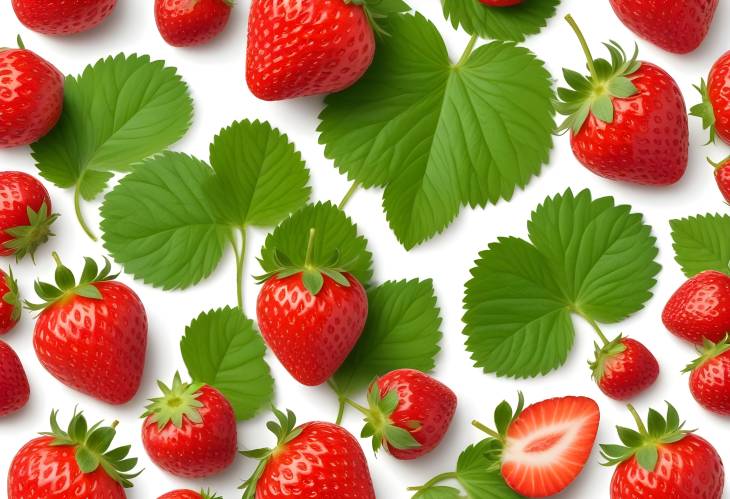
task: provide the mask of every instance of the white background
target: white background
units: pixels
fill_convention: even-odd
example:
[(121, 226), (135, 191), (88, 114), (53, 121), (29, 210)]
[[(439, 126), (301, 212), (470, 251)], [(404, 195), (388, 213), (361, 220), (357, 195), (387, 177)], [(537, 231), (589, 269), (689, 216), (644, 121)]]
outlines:
[[(474, 368), (464, 347), (461, 322), (463, 287), (478, 252), (501, 235), (525, 236), (528, 215), (545, 197), (567, 189), (590, 188), (595, 197), (609, 195), (643, 213), (659, 241), (662, 269), (654, 296), (644, 310), (622, 324), (604, 327), (610, 337), (622, 332), (644, 342), (659, 359), (662, 371), (656, 386), (634, 401), (643, 415), (650, 405), (662, 410), (665, 398), (675, 404), (684, 418), (717, 447), (726, 463), (730, 464), (730, 432), (727, 420), (706, 412), (695, 403), (687, 389), (687, 377), (679, 372), (694, 355), (692, 347), (671, 336), (660, 323), (661, 309), (670, 295), (684, 280), (671, 249), (669, 219), (709, 212), (727, 212), (704, 156), (720, 159), (730, 153), (728, 146), (704, 147), (707, 136), (695, 118), (690, 120), (691, 144), (689, 169), (678, 185), (662, 188), (640, 187), (603, 180), (581, 167), (570, 153), (568, 137), (557, 137), (549, 166), (512, 200), (481, 210), (463, 209), (457, 220), (441, 236), (407, 253), (397, 242), (382, 215), (380, 191), (359, 191), (346, 208), (368, 240), (375, 262), (375, 282), (407, 278), (433, 278), (442, 310), (444, 339), (434, 375), (457, 391), (460, 405), (448, 436), (437, 450), (415, 462), (399, 462), (384, 454), (375, 459), (363, 440), (378, 498), (410, 498), (404, 487), (421, 484), (439, 472), (453, 470), (460, 450), (484, 436), (468, 424), (474, 417), (490, 424), (493, 407), (504, 398), (514, 401), (517, 389), (523, 390), (529, 403), (551, 396), (581, 394), (596, 398), (603, 412), (598, 442), (616, 442), (614, 424), (632, 425), (624, 406), (605, 397), (592, 382), (585, 362), (592, 357), (593, 332), (576, 317), (577, 339), (567, 364), (550, 375), (532, 380), (499, 379)], [(206, 47), (179, 50), (165, 45), (155, 28), (152, 1), (122, 0), (109, 20), (92, 32), (68, 38), (50, 38), (28, 31), (17, 21), (8, 0), (0, 1), (0, 46), (13, 46), (16, 33), (22, 33), (26, 46), (52, 62), (65, 74), (77, 74), (89, 63), (118, 52), (149, 54), (177, 68), (190, 86), (195, 103), (195, 118), (191, 131), (173, 148), (207, 159), (208, 143), (219, 129), (238, 119), (263, 119), (284, 130), (302, 152), (312, 173), (313, 200), (340, 200), (349, 184), (324, 157), (315, 132), (321, 97), (274, 103), (259, 102), (247, 89), (244, 78), (246, 25), (249, 1), (239, 1), (225, 33)], [(121, 276), (143, 298), (150, 320), (147, 364), (142, 387), (134, 400), (122, 407), (111, 407), (65, 387), (40, 367), (32, 348), (33, 317), (26, 313), (20, 325), (5, 338), (24, 361), (33, 394), (24, 411), (0, 421), (0, 476), (4, 478), (14, 453), (28, 440), (47, 428), (50, 409), (58, 408), (65, 423), (77, 403), (91, 419), (121, 420), (116, 444), (131, 443), (145, 470), (128, 492), (129, 498), (150, 499), (177, 487), (212, 487), (226, 498), (240, 497), (236, 488), (251, 471), (254, 463), (240, 456), (226, 473), (207, 480), (185, 481), (161, 471), (147, 459), (140, 440), (141, 415), (146, 398), (156, 395), (155, 379), (170, 380), (175, 370), (185, 371), (177, 346), (185, 325), (200, 312), (235, 303), (234, 257), (230, 251), (212, 278), (185, 292), (166, 293)], [(557, 15), (542, 33), (527, 41), (561, 84), (561, 67), (583, 68), (583, 54), (562, 16), (571, 12), (583, 28), (596, 55), (604, 56), (599, 43), (613, 38), (630, 50), (636, 37), (618, 21), (606, 0), (563, 0)], [(62, 215), (55, 226), (56, 237), (39, 251), (36, 267), (27, 261), (15, 267), (25, 298), (33, 298), (32, 282), (36, 277), (52, 278), (51, 250), (56, 250), (74, 270), (79, 270), (84, 255), (100, 258), (105, 250), (85, 237), (73, 216), (72, 195), (47, 183), (56, 211)], [(684, 57), (670, 54), (640, 40), (640, 58), (660, 65), (676, 78), (690, 107), (700, 97), (692, 87), (728, 47), (730, 2), (722, 0), (712, 28), (702, 48)], [(268, 356), (277, 384), (276, 405), (295, 409), (301, 422), (314, 419), (334, 420), (337, 400), (326, 386), (306, 389), (291, 379), (272, 355)], [(611, 471), (599, 465), (597, 447), (584, 472), (562, 497), (607, 497)], [(438, 25), (454, 58), (459, 56), (469, 37), (456, 31), (443, 19), (438, 0), (419, 0), (411, 3)], [(268, 414), (239, 425), (239, 448), (256, 448), (273, 443), (264, 426)], [(36, 172), (27, 148), (0, 151), (0, 169)], [(256, 258), (266, 232), (251, 231), (248, 244), (247, 276), (259, 273)], [(254, 318), (257, 287), (249, 276), (245, 285), (246, 312)], [(359, 415), (349, 412), (343, 424), (357, 435), (361, 426)], [(85, 206), (85, 213), (96, 229), (98, 203)]]

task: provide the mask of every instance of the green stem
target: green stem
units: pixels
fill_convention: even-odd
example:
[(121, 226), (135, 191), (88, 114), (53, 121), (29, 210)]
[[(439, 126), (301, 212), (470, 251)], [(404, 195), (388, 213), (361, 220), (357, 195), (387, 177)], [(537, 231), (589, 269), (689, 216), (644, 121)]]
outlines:
[(354, 181), (345, 195), (341, 201), (338, 206), (339, 210), (343, 211), (345, 207), (348, 203), (354, 194), (359, 188), (361, 184), (357, 181)]
[(21, 34), (18, 34), (16, 40), (17, 44), (19, 49), (24, 50), (25, 50), (26, 47), (25, 46), (20, 35)]
[(94, 233), (87, 224), (83, 216), (81, 211), (80, 194), (80, 181), (76, 185), (74, 195), (74, 206), (76, 214), (77, 219), (85, 233), (94, 241), (98, 240)]
[(634, 419), (641, 434), (644, 435), (649, 434), (641, 418), (632, 404), (627, 404), (627, 407)]
[(575, 33), (584, 52), (587, 62), (588, 68), (594, 81), (598, 81), (597, 73), (593, 62), (593, 58), (587, 43), (580, 29), (575, 21), (570, 14), (565, 16), (565, 19), (571, 27)]
[(451, 479), (458, 479), (458, 475), (454, 472), (447, 472), (438, 475), (433, 478), (424, 484), (420, 486), (416, 486), (410, 487), (409, 486), (407, 490), (413, 491), (426, 490), (430, 488), (443, 481)]
[(233, 248), (235, 257), (236, 265), (237, 301), (239, 309), (243, 312), (244, 311), (243, 304), (243, 280), (246, 246), (246, 237), (247, 235), (245, 226), (240, 228), (241, 238), (240, 250), (233, 233), (230, 238)]
[(57, 252), (53, 251), (52, 253), (52, 257), (54, 260), (57, 266), (62, 266), (62, 263), (59, 256)]
[(338, 410), (337, 417), (335, 423), (337, 425), (341, 425), (346, 407), (345, 398), (339, 396), (338, 401)]
[(609, 341), (600, 328), (597, 322), (585, 315), (581, 313), (579, 313), (584, 320), (589, 323), (599, 337), (603, 343), (603, 345), (608, 345)]
[(465, 63), (468, 59), (473, 51), (476, 44), (478, 40), (478, 36), (473, 34), (467, 45), (462, 55), (459, 60), (454, 67), (459, 67)]
[(367, 408), (359, 404), (348, 398), (343, 398), (342, 400), (347, 404), (354, 408), (360, 412), (365, 415), (367, 415), (371, 412)]
[(474, 419), (471, 424), (476, 428), (492, 437), (501, 441), (503, 437), (498, 433), (480, 422)]
[(307, 268), (311, 268), (311, 261), (313, 249), (313, 245), (316, 232), (315, 228), (311, 227), (309, 231), (309, 236), (307, 246), (304, 266)]

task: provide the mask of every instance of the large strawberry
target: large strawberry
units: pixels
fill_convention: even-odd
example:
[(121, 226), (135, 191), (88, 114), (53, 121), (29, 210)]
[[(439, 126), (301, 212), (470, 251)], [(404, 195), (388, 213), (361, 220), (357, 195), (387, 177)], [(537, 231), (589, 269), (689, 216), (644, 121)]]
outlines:
[(297, 426), (294, 414), (289, 410), (286, 414), (274, 409), (276, 420), (266, 425), (277, 436), (277, 445), (271, 449), (265, 448), (242, 452), (245, 456), (260, 460), (255, 472), (243, 485), (244, 490), (243, 499), (267, 499), (297, 497), (309, 497), (319, 499), (376, 499), (366, 459), (362, 450), (356, 439), (341, 426), (325, 422), (312, 422)]
[(43, 0), (12, 0), (12, 6), (19, 20), (28, 28), (39, 33), (50, 35), (71, 35), (94, 28), (106, 19), (112, 12), (116, 4), (116, 0), (57, 0), (53, 1)]
[(498, 405), (494, 412), (495, 431), (476, 421), (472, 424), (495, 439), (500, 444), (494, 449), (497, 453), (493, 458), (500, 464), (501, 473), (508, 486), (521, 495), (528, 497), (547, 497), (561, 492), (575, 480), (584, 467), (591, 453), (599, 426), (600, 414), (598, 405), (590, 398), (572, 396), (548, 399), (531, 405), (523, 409), (524, 399), (520, 392), (517, 406), (513, 413), (511, 406), (505, 401)]
[(198, 45), (208, 42), (222, 32), (227, 24), (232, 10), (233, 0), (155, 0), (155, 17), (158, 30), (165, 41), (172, 46), (180, 47)]
[(722, 341), (715, 343), (705, 339), (700, 352), (700, 356), (686, 367), (684, 372), (690, 372), (689, 387), (693, 396), (698, 403), (710, 411), (723, 415), (730, 415), (730, 345), (727, 335)]
[(14, 277), (11, 269), (6, 273), (0, 269), (0, 335), (5, 334), (15, 327), (20, 318), (22, 305), (20, 300), (17, 282)]
[(147, 316), (143, 305), (137, 295), (127, 286), (114, 280), (116, 276), (110, 274), (111, 267), (108, 261), (100, 272), (93, 259), (87, 258), (78, 284), (70, 270), (62, 264), (57, 254), (53, 253), (57, 266), (55, 275), (56, 285), (36, 281), (35, 290), (44, 303), (26, 305), (32, 310), (40, 311), (35, 327), (33, 342), (39, 361), (52, 375), (68, 386), (111, 404), (123, 404), (132, 399), (138, 390), (143, 373), (147, 341)]
[(640, 342), (620, 335), (603, 346), (595, 345), (595, 360), (589, 363), (594, 379), (603, 393), (616, 400), (624, 400), (634, 397), (652, 385), (658, 377), (659, 371), (659, 365), (653, 354)]
[(148, 454), (153, 462), (168, 472), (178, 476), (193, 478), (207, 477), (224, 470), (233, 463), (237, 450), (237, 435), (236, 420), (232, 406), (220, 392), (214, 388), (203, 384), (190, 384), (181, 382), (180, 376), (176, 373), (171, 388), (158, 381), (162, 396), (151, 400), (144, 415), (145, 419), (142, 430), (143, 443)]
[(730, 330), (730, 276), (717, 271), (704, 271), (687, 280), (671, 297), (663, 310), (662, 319), (666, 328), (675, 335), (685, 340), (700, 345), (705, 337), (714, 342), (720, 341)]
[(646, 426), (632, 406), (628, 406), (636, 422), (638, 431), (623, 427), (616, 427), (623, 445), (600, 445), (607, 465), (618, 465), (613, 475), (610, 494), (611, 499), (636, 499), (641, 498), (664, 499), (721, 499), (724, 486), (724, 468), (720, 456), (711, 444), (691, 431), (684, 430), (675, 407), (668, 403), (666, 418), (651, 408)]
[(727, 203), (730, 204), (730, 156), (717, 163), (710, 161), (710, 163), (714, 168), (714, 176), (719, 190)]
[(221, 497), (209, 491), (204, 491), (196, 492), (192, 490), (188, 489), (179, 489), (164, 494), (157, 499), (222, 499)]
[(28, 380), (23, 367), (16, 353), (7, 343), (0, 341), (0, 416), (5, 416), (16, 412), (25, 406), (29, 398), (30, 392)]
[[(48, 240), (53, 234), (50, 229), (58, 215), (52, 214), (51, 200), (48, 193), (44, 186), (34, 177), (23, 172), (9, 171), (0, 172), (0, 256), (16, 255), (16, 259), (20, 259), (29, 253), (32, 257), (39, 246)], [(0, 110), (0, 122), (2, 114)]]
[(257, 298), (257, 318), (263, 338), (290, 374), (302, 384), (315, 386), (326, 382), (342, 364), (362, 334), (367, 316), (368, 304), (364, 288), (355, 277), (339, 268), (336, 263), (327, 267), (316, 267), (309, 262), (314, 240), (314, 229), (311, 228), (306, 260), (302, 267), (294, 266), (285, 255), (278, 255), (280, 268), (259, 278), (265, 282)]
[(610, 54), (610, 62), (604, 59), (593, 59), (584, 37), (571, 17), (565, 17), (576, 32), (587, 58), (590, 75), (586, 77), (574, 71), (565, 69), (564, 78), (571, 88), (558, 88), (558, 94), (561, 100), (555, 104), (557, 111), (568, 116), (558, 131), (570, 130), (572, 150), (577, 159), (593, 173), (609, 179), (648, 185), (666, 185), (675, 183), (684, 175), (688, 160), (688, 120), (683, 97), (677, 84), (664, 70), (653, 64), (637, 60), (637, 50), (630, 59), (615, 41), (606, 45)]
[(702, 97), (702, 103), (696, 105), (691, 108), (691, 115), (702, 118), (704, 129), (710, 128), (710, 142), (714, 142), (715, 136), (719, 136), (724, 142), (730, 144), (730, 50), (722, 55), (713, 65), (709, 74), (708, 81), (702, 80), (699, 87), (695, 87), (700, 93)]

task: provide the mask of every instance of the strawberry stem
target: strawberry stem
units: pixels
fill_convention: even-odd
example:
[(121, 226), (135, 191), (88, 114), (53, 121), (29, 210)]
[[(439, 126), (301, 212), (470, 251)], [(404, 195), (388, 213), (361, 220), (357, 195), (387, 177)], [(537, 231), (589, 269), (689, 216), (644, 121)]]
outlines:
[(241, 237), (240, 248), (236, 240), (235, 232), (230, 233), (230, 239), (234, 253), (236, 265), (236, 276), (237, 298), (238, 307), (243, 314), (244, 309), (243, 306), (243, 279), (245, 259), (247, 232), (245, 227), (241, 227), (240, 230)]
[(91, 229), (87, 224), (81, 211), (80, 200), (80, 186), (81, 180), (80, 178), (76, 185), (74, 193), (74, 207), (77, 219), (85, 233), (95, 242), (98, 240), (97, 238)]
[(313, 245), (316, 232), (316, 229), (312, 227), (309, 231), (309, 237), (307, 245), (305, 260), (304, 267), (310, 270), (311, 266), (311, 262), (313, 249)]
[(471, 423), (474, 427), (494, 438), (502, 441), (502, 436), (498, 433), (480, 422), (474, 419)]
[(478, 40), (478, 35), (473, 35), (469, 41), (462, 55), (459, 60), (454, 67), (459, 67), (465, 63), (466, 63), (474, 49), (475, 45)]
[(647, 435), (648, 433), (645, 425), (641, 418), (632, 404), (627, 404), (627, 408), (632, 415), (636, 423), (640, 433), (643, 435)]
[(608, 344), (609, 341), (600, 328), (597, 322), (583, 313), (579, 311), (577, 313), (591, 326), (602, 342), (604, 346)]
[(338, 411), (336, 419), (335, 424), (339, 425), (341, 424), (343, 419), (346, 406), (345, 398), (343, 397), (339, 397), (338, 400)]
[(367, 408), (350, 399), (345, 397), (341, 400), (346, 404), (349, 405), (357, 410), (366, 416), (370, 414), (370, 410)]
[(16, 39), (18, 47), (22, 50), (25, 50), (26, 47), (25, 46), (20, 35), (21, 34), (18, 34)]
[(339, 210), (343, 211), (345, 207), (360, 186), (359, 181), (354, 181), (349, 189), (339, 204), (338, 207)]
[(437, 484), (443, 481), (451, 479), (458, 479), (456, 472), (445, 472), (434, 477), (421, 486), (416, 486), (408, 487), (407, 490), (413, 491), (426, 490), (430, 489)]
[(58, 254), (56, 251), (53, 251), (52, 253), (52, 257), (57, 266), (62, 266), (62, 263)]
[(587, 43), (580, 29), (575, 21), (572, 16), (569, 14), (565, 16), (565, 19), (571, 27), (575, 33), (578, 39), (587, 60), (587, 65), (592, 77), (593, 81), (598, 81), (597, 73), (593, 62), (593, 58)]

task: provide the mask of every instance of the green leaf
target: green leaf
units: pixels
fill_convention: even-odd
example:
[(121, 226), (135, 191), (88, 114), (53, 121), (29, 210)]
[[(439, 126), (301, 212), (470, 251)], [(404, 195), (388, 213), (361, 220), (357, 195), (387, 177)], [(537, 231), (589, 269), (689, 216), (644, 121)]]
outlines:
[(126, 272), (152, 285), (166, 289), (186, 288), (211, 274), (220, 261), (229, 229), (217, 223), (210, 209), (204, 186), (211, 179), (213, 172), (205, 163), (184, 154), (168, 152), (147, 160), (132, 173), (126, 176), (106, 197), (101, 210), (104, 245), (116, 261), (125, 267)]
[(526, 0), (521, 4), (510, 7), (489, 7), (477, 0), (442, 0), (444, 16), (451, 21), (452, 26), (456, 29), (460, 26), (470, 34), (486, 38), (501, 40), (523, 41), (527, 36), (537, 33), (547, 25), (547, 20), (554, 16), (560, 0)]
[(691, 277), (705, 270), (715, 270), (730, 275), (730, 270), (728, 266), (730, 259), (730, 215), (707, 214), (670, 221), (676, 259), (687, 277)]
[(523, 188), (548, 159), (554, 125), (550, 76), (543, 64), (530, 51), (510, 43), (494, 42), (476, 49), (456, 66), (450, 60), (443, 40), (433, 24), (417, 14), (396, 16), (390, 19), (391, 36), (381, 42), (372, 66), (359, 82), (345, 91), (327, 97), (319, 128), (326, 156), (332, 159), (340, 170), (366, 187), (385, 186), (383, 207), (391, 226), (399, 240), (408, 249), (441, 232), (455, 217), (463, 205), (480, 206), (512, 197), (516, 188)]
[(274, 382), (264, 357), (265, 346), (253, 322), (245, 318), (239, 309), (227, 307), (200, 314), (187, 328), (180, 344), (183, 359), (190, 375), (194, 382), (205, 383), (221, 391), (232, 405), (239, 420), (251, 419), (261, 408), (268, 406), (272, 402)]
[(509, 499), (522, 497), (507, 486), (501, 475), (499, 468), (492, 466), (492, 462), (485, 455), (499, 446), (498, 442), (490, 438), (467, 447), (458, 458), (456, 475), (459, 482), (467, 493), (467, 497), (475, 499)]
[(440, 486), (434, 486), (427, 489), (416, 492), (412, 497), (412, 499), (458, 499), (463, 497), (460, 491), (454, 487)]
[(410, 368), (426, 372), (432, 370), (435, 364), (434, 358), (440, 349), (438, 345), (442, 335), (439, 329), (441, 321), (431, 280), (413, 280), (409, 281), (390, 281), (370, 290), (368, 294), (368, 318), (363, 332), (357, 344), (338, 371), (334, 375), (335, 386), (339, 394), (346, 396), (365, 387), (376, 377), (395, 369)]

